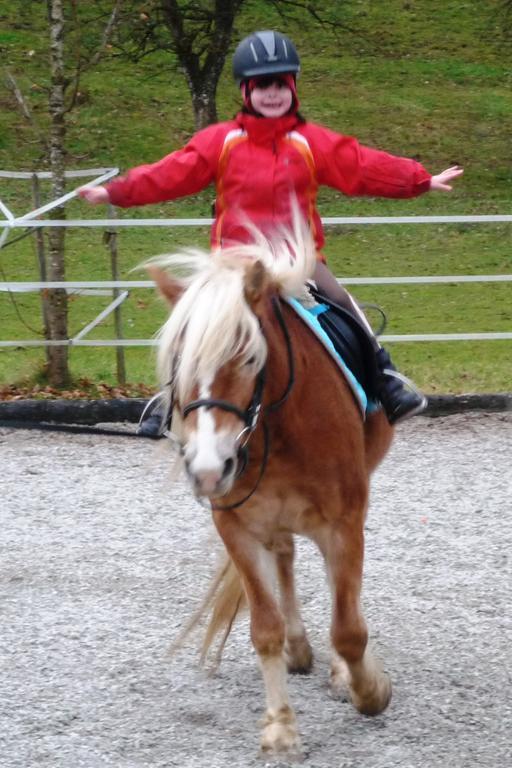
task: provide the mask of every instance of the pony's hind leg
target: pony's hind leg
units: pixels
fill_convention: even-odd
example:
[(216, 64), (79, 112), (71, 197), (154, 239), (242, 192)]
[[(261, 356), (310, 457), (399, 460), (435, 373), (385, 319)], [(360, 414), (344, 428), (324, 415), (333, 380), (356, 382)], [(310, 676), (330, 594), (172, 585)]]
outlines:
[(362, 523), (359, 531), (349, 530), (333, 532), (328, 547), (328, 562), (333, 588), (333, 613), (331, 636), (335, 654), (331, 670), (331, 680), (335, 688), (347, 686), (353, 704), (362, 714), (373, 715), (380, 713), (387, 707), (391, 698), (391, 684), (388, 676), (381, 668), (368, 647), (368, 636), (366, 624), (360, 606), (360, 598), (364, 544)]
[(283, 535), (275, 546), (274, 550), (276, 557), (277, 574), (280, 591), (280, 603), (282, 612), (284, 616), (286, 629), (285, 654), (289, 673), (306, 674), (311, 671), (313, 660), (313, 653), (307, 637), (300, 612), (300, 608), (296, 593), (293, 567), (294, 563), (294, 543), (292, 535)]
[(261, 747), (263, 752), (272, 754), (285, 753), (289, 756), (300, 756), (300, 743), (295, 716), (288, 697), (286, 664), (284, 656), (285, 632), (285, 622), (274, 596), (274, 584), (275, 570), (274, 557), (243, 526), (237, 516), (228, 511), (214, 510), (213, 515), (215, 523), (229, 554), (236, 566), (243, 583), (250, 611), (250, 628), (252, 643), (258, 654), (265, 686), (266, 700), (266, 711), (262, 722)]

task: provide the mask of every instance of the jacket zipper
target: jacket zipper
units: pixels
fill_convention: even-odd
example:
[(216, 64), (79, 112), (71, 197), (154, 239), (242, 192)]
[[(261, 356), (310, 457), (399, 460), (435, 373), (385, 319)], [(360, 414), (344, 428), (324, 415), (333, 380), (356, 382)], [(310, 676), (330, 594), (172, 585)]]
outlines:
[(277, 157), (278, 159), (277, 143), (275, 137), (272, 142), (272, 150), (274, 158), (273, 178), (272, 193), (272, 215), (273, 223), (275, 223), (276, 216), (275, 203), (275, 186), (277, 167)]

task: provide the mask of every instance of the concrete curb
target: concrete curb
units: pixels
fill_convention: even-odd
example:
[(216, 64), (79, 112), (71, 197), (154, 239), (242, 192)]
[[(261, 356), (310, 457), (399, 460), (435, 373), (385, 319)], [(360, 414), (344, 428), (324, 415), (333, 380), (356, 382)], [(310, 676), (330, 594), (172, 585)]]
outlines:
[(10, 421), (21, 421), (43, 423), (72, 424), (92, 425), (100, 423), (117, 423), (124, 422), (137, 423), (148, 400), (136, 398), (122, 398), (124, 399), (94, 400), (84, 400), (80, 399), (70, 400), (59, 399), (53, 400), (40, 400), (28, 399), (0, 402), (0, 421), (5, 425)]
[[(97, 400), (62, 400), (39, 400), (29, 399), (0, 402), (0, 424), (7, 426), (10, 421), (23, 422), (94, 425), (100, 423), (119, 423), (124, 422), (137, 423), (148, 400), (140, 398), (125, 398), (123, 399)], [(495, 412), (512, 411), (512, 393), (494, 394), (438, 395), (429, 397), (429, 405), (424, 415), (434, 417), (472, 411)]]
[(442, 395), (430, 396), (428, 399), (428, 405), (425, 415), (434, 417), (471, 411), (492, 412), (512, 411), (512, 393), (501, 393), (499, 394), (473, 394), (451, 395)]

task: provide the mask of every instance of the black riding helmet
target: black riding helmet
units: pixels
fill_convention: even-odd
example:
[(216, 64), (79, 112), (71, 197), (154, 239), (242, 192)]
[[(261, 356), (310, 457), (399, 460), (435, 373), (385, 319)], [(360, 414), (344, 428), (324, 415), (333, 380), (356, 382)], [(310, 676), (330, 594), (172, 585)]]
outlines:
[(243, 39), (236, 48), (233, 58), (233, 76), (239, 82), (256, 76), (283, 73), (298, 73), (300, 69), (300, 60), (293, 42), (286, 36), (274, 31), (259, 31)]

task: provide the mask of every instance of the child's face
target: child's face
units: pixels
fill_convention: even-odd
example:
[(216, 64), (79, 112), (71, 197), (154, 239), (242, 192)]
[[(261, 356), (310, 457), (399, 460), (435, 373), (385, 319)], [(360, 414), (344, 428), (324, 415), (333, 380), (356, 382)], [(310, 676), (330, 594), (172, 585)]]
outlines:
[(282, 80), (273, 80), (269, 79), (261, 79), (251, 92), (250, 98), (253, 109), (264, 117), (271, 117), (275, 118), (283, 116), (290, 110), (293, 100), (292, 90)]

